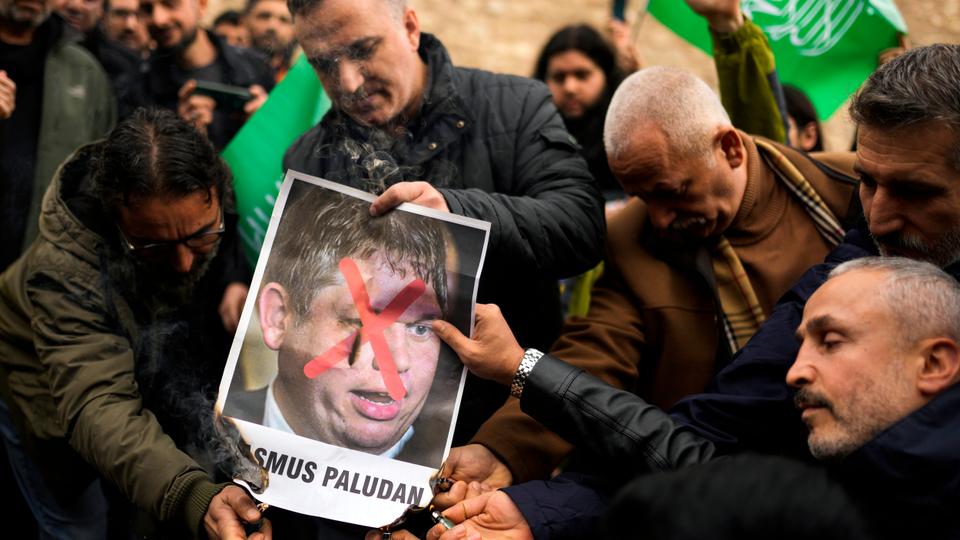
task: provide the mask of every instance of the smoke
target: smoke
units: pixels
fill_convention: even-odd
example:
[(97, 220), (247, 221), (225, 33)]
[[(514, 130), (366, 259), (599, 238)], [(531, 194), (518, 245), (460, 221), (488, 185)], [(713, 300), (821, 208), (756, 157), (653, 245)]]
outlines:
[(107, 310), (118, 334), (125, 335), (132, 345), (134, 357), (134, 375), (144, 408), (153, 413), (167, 435), (171, 437), (178, 447), (194, 459), (218, 481), (240, 477), (252, 486), (266, 487), (266, 480), (238, 431), (214, 411), (216, 393), (233, 336), (226, 333), (212, 306), (218, 305), (221, 288), (213, 286), (220, 271), (211, 272), (208, 279), (204, 275), (211, 266), (213, 255), (185, 277), (165, 275), (158, 264), (149, 269), (131, 256), (108, 244), (100, 253), (101, 282), (105, 295)]

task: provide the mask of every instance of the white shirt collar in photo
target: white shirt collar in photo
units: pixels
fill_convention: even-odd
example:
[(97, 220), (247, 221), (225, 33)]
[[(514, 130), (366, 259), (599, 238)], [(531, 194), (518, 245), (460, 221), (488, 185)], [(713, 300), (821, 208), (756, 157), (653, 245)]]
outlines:
[[(290, 433), (294, 433), (294, 431), (287, 422), (274, 397), (274, 385), (272, 381), (267, 389), (265, 403), (263, 422), (262, 426)], [(413, 426), (410, 426), (397, 443), (379, 456), (394, 459), (412, 437), (414, 432)]]

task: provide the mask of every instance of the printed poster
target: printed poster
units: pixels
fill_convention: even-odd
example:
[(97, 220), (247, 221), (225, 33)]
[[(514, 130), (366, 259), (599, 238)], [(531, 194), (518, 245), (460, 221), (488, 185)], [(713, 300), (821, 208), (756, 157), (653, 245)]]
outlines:
[(256, 498), (271, 505), (306, 514), (372, 527), (384, 526), (399, 517), (410, 505), (425, 506), (432, 497), (429, 480), (449, 451), (466, 374), (456, 354), (431, 331), (432, 320), (445, 319), (469, 336), (472, 327), (477, 286), (487, 245), (489, 223), (405, 203), (384, 216), (372, 217), (368, 210), (374, 195), (290, 170), (280, 190), (220, 388), (216, 409), (237, 428), (257, 463), (267, 471), (268, 483)]

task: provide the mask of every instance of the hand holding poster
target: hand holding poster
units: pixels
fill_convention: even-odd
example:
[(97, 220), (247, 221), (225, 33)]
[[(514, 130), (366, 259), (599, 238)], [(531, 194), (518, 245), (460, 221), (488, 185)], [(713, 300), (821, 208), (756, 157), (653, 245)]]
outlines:
[(378, 218), (368, 212), (373, 195), (290, 171), (280, 191), (251, 287), (257, 294), (248, 298), (221, 384), (217, 407), (234, 423), (259, 465), (267, 470), (270, 482), (258, 498), (266, 503), (302, 513), (373, 527), (391, 523), (411, 505), (424, 506), (432, 496), (428, 481), (449, 449), (466, 371), (453, 352), (432, 332), (431, 321), (443, 318), (467, 334), (471, 330), (476, 289), (490, 224), (406, 204)]

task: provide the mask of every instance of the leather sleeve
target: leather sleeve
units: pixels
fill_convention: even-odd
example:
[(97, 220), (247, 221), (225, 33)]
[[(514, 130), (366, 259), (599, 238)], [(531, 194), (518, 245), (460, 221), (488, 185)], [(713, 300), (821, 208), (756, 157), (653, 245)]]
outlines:
[[(594, 375), (616, 388), (632, 389), (636, 384), (645, 338), (642, 317), (631, 297), (623, 292), (628, 290), (615, 266), (609, 265), (592, 290), (590, 309), (587, 316), (575, 318), (567, 323), (560, 338), (552, 349), (552, 354), (573, 366)], [(547, 478), (550, 474), (572, 450), (571, 445), (520, 410), (519, 401), (511, 399), (484, 424), (471, 442), (484, 445), (500, 458), (510, 469), (515, 483)]]
[(592, 376), (550, 355), (543, 355), (528, 378), (520, 403), (522, 410), (565, 439), (604, 462), (604, 468), (616, 471), (625, 478), (647, 472), (668, 470), (708, 461), (715, 455), (714, 445), (685, 426), (674, 422), (668, 414), (628, 391), (617, 389)]

